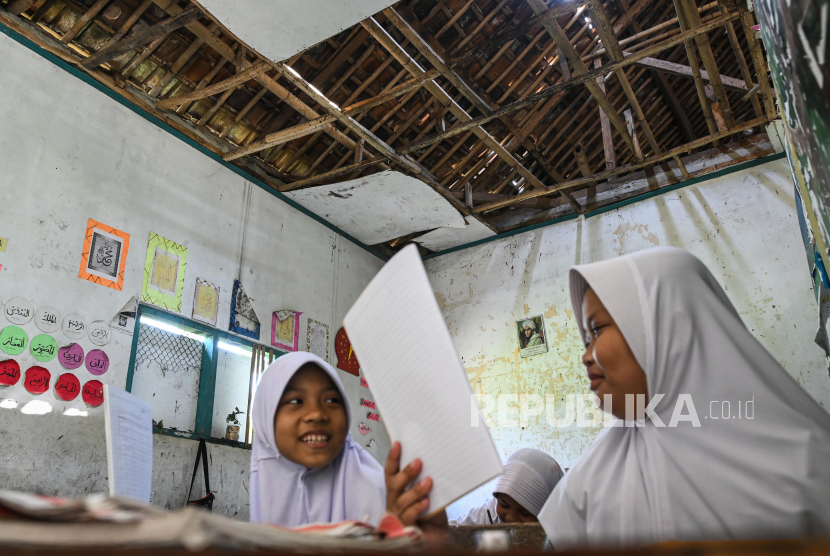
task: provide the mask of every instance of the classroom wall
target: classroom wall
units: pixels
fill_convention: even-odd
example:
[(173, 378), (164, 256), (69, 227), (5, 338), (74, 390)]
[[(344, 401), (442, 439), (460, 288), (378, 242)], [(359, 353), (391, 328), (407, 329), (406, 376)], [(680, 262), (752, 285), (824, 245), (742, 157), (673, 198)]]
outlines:
[[(233, 281), (239, 277), (262, 324), (261, 342), (269, 343), (272, 311), (286, 309), (302, 310), (300, 349), (304, 350), (308, 317), (330, 325), (330, 362), (335, 363), (334, 336), (346, 311), (382, 264), (378, 258), (251, 183), (52, 63), (5, 36), (0, 37), (0, 237), (9, 239), (6, 251), (0, 253), (0, 297), (5, 301), (18, 295), (30, 301), (35, 309), (48, 304), (63, 314), (80, 313), (88, 324), (99, 319), (109, 322), (131, 297), (139, 296), (149, 233), (155, 232), (188, 248), (181, 315), (191, 317), (196, 277), (221, 286), (218, 327), (227, 330)], [(104, 430), (101, 409), (88, 408), (80, 398), (64, 404), (50, 391), (35, 397), (24, 390), (22, 382), (0, 391), (0, 400), (13, 399), (19, 407), (0, 409), (0, 487), (68, 496), (107, 490)], [(122, 292), (78, 278), (85, 231), (89, 217), (131, 234)], [(155, 435), (153, 502), (169, 508), (181, 507), (185, 501), (197, 443), (190, 440)], [(250, 451), (210, 444), (212, 486), (220, 512), (243, 520), (248, 518), (248, 470)], [(99, 378), (105, 383), (124, 388), (128, 369), (132, 337), (115, 332), (106, 350), (111, 368)], [(352, 435), (364, 445), (374, 440), (372, 453), (383, 462), (390, 443), (378, 422), (368, 436), (357, 433), (358, 418), (352, 426)], [(340, 373), (356, 416), (360, 397), (370, 397), (354, 375)], [(52, 405), (47, 415), (25, 415), (19, 409), (34, 398)], [(56, 359), (45, 364), (55, 380), (63, 371)], [(24, 370), (36, 362), (26, 351), (17, 358)], [(93, 377), (83, 366), (75, 371), (82, 384)], [(87, 417), (61, 415), (70, 408), (89, 412)], [(30, 338), (39, 333), (32, 321), (23, 326)], [(53, 334), (59, 345), (70, 343), (60, 330)], [(79, 341), (86, 351), (94, 347), (87, 337)], [(0, 328), (10, 324), (1, 316)]]
[[(553, 395), (558, 402), (570, 394), (591, 394), (581, 361), (583, 348), (570, 304), (568, 270), (574, 264), (593, 262), (657, 246), (683, 247), (698, 256), (715, 274), (754, 335), (819, 403), (830, 408), (830, 377), (822, 351), (813, 341), (818, 327), (810, 278), (798, 227), (791, 174), (786, 160), (781, 159), (671, 192), (584, 220), (568, 221), (428, 260), (426, 265), (438, 301), (476, 394)], [(576, 423), (563, 429), (546, 426), (543, 416), (527, 418), (527, 426), (493, 426), (490, 431), (503, 458), (521, 447), (534, 447), (553, 454), (565, 469), (571, 466), (602, 429), (578, 427)], [(549, 352), (528, 358), (519, 357), (516, 321), (543, 314)], [(488, 499), (490, 490), (485, 486), (449, 508), (451, 518)], [(556, 417), (564, 417), (564, 406), (557, 406)], [(518, 407), (519, 403), (507, 400), (506, 407)], [(520, 418), (515, 409), (511, 419)]]

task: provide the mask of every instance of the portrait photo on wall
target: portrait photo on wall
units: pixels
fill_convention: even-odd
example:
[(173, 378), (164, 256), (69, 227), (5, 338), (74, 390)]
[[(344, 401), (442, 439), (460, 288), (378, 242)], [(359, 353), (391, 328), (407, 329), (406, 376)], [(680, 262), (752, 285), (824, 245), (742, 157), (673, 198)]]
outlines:
[(527, 357), (536, 355), (547, 352), (548, 348), (543, 319), (542, 314), (517, 321), (517, 325), (521, 357)]

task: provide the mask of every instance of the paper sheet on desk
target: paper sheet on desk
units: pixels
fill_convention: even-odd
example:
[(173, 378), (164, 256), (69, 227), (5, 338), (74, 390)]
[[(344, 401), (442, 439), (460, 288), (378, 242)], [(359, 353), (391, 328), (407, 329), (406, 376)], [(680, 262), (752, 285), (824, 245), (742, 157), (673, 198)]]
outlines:
[(421, 477), (432, 477), (434, 482), (428, 513), (434, 513), (502, 472), (502, 465), (491, 437), (479, 414), (477, 427), (471, 425), (471, 404), (475, 404), (470, 385), (434, 296), (416, 246), (410, 245), (394, 256), (374, 278), (345, 317), (344, 324), (392, 440), (401, 442), (403, 450), (402, 466), (419, 457), (424, 465)]
[(125, 497), (149, 504), (151, 493), (153, 443), (152, 436), (152, 409), (147, 403), (135, 396), (113, 386), (105, 385), (105, 406), (106, 434), (110, 496)]

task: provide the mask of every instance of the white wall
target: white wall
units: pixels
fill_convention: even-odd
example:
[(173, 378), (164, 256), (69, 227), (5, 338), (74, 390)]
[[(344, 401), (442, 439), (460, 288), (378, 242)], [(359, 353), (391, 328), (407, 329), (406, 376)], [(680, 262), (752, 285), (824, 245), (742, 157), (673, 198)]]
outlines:
[[(382, 264), (381, 260), (202, 154), (8, 37), (0, 36), (0, 237), (9, 238), (8, 251), (0, 254), (0, 298), (23, 296), (35, 306), (52, 305), (62, 313), (79, 312), (88, 323), (102, 318), (108, 322), (131, 297), (139, 295), (149, 232), (154, 232), (188, 247), (182, 314), (190, 317), (196, 277), (221, 286), (218, 327), (227, 329), (233, 279), (240, 278), (262, 323), (261, 342), (269, 343), (272, 311), (286, 309), (302, 310), (300, 349), (305, 349), (305, 328), (308, 317), (331, 325), (331, 361), (335, 363), (333, 340), (347, 309)], [(22, 415), (18, 409), (0, 409), (0, 430), (4, 447), (0, 452), (0, 486), (68, 496), (107, 489), (101, 410), (90, 410), (89, 417), (59, 417), (69, 407), (87, 410), (80, 398), (65, 404), (49, 392), (37, 397), (51, 403), (54, 413), (44, 416)], [(81, 253), (88, 217), (131, 234), (123, 291), (119, 292), (78, 278)], [(173, 508), (182, 505), (196, 446), (193, 441), (156, 437), (154, 502)], [(248, 450), (210, 445), (215, 488), (223, 513), (247, 519)], [(112, 363), (102, 382), (125, 387), (132, 338), (113, 332), (113, 341), (104, 348)], [(390, 444), (381, 426), (365, 437), (357, 433), (357, 421), (351, 433), (364, 444), (376, 439), (375, 456), (383, 460)], [(356, 376), (340, 373), (356, 415), (362, 389)], [(22, 405), (34, 398), (23, 389), (22, 381), (0, 393)], [(24, 370), (34, 363), (27, 351), (17, 358)], [(56, 378), (62, 371), (56, 359), (45, 365)], [(82, 383), (93, 377), (82, 367), (75, 371)], [(38, 331), (31, 322), (23, 327), (32, 338)], [(60, 346), (70, 342), (58, 331), (54, 335)], [(85, 338), (80, 342), (86, 351), (94, 346)]]
[[(712, 270), (756, 337), (819, 403), (830, 408), (830, 379), (822, 350), (812, 342), (818, 328), (814, 298), (796, 216), (792, 180), (786, 160), (782, 159), (646, 200), (581, 221), (569, 221), (428, 260), (426, 269), (476, 394), (555, 394), (559, 400), (567, 394), (591, 394), (581, 361), (583, 350), (569, 300), (568, 271), (571, 265), (601, 260), (660, 245), (682, 247), (694, 253)], [(572, 465), (601, 429), (559, 428), (546, 426), (543, 418), (530, 418), (526, 429), (495, 426), (490, 430), (504, 458), (520, 447), (534, 447), (552, 454), (566, 468)], [(551, 350), (545, 354), (523, 359), (519, 355), (515, 324), (518, 319), (543, 314)], [(484, 487), (451, 507), (451, 517), (486, 499), (489, 491)]]

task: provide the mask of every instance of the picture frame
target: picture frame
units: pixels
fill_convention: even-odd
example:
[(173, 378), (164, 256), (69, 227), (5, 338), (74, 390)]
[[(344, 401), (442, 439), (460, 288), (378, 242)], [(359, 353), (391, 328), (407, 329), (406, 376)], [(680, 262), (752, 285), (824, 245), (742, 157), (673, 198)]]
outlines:
[(119, 291), (123, 290), (124, 273), (130, 242), (130, 235), (117, 229), (90, 218), (87, 224), (79, 271), (79, 278)]
[(544, 324), (544, 319), (542, 315), (537, 315), (516, 321), (520, 353), (520, 357), (528, 357), (537, 355), (548, 352), (548, 345), (546, 332)]

